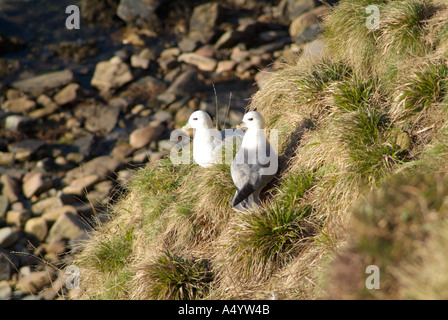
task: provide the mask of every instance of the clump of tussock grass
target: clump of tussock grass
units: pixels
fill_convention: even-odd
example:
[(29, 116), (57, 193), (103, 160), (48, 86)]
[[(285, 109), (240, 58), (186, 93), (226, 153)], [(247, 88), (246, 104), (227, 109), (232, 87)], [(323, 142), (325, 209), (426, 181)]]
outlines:
[(332, 91), (332, 102), (333, 112), (355, 111), (361, 108), (370, 107), (377, 107), (383, 104), (384, 100), (382, 90), (378, 80), (369, 78), (365, 79), (355, 75), (351, 78), (337, 83)]
[[(193, 243), (205, 243), (209, 239), (215, 237), (224, 227), (232, 211), (229, 205), (235, 191), (232, 179), (231, 178), (229, 165), (220, 164), (206, 169), (198, 167), (190, 173), (188, 178), (184, 180), (183, 184), (179, 189), (179, 203), (184, 203), (190, 207), (187, 218), (189, 227), (188, 232)], [(174, 219), (172, 224), (167, 228), (168, 232), (174, 232), (173, 234), (176, 238), (187, 233), (182, 230), (182, 226)]]
[(316, 231), (316, 224), (313, 220), (312, 207), (306, 203), (296, 208), (289, 208), (274, 204), (257, 211), (240, 213), (233, 222), (233, 228), (227, 236), (228, 244), (226, 249), (229, 259), (224, 265), (224, 273), (234, 277), (245, 277), (258, 280), (265, 279), (290, 261), (295, 254), (302, 249), (305, 244)]
[(374, 108), (364, 107), (356, 111), (344, 114), (336, 120), (340, 123), (338, 135), (341, 143), (349, 156), (350, 171), (359, 176), (367, 181), (375, 181), (382, 177), (386, 171), (390, 171), (394, 166), (401, 161), (400, 156), (400, 149), (388, 137), (390, 122), (387, 114)]
[(431, 6), (426, 4), (422, 1), (390, 1), (381, 9), (379, 41), (383, 56), (391, 55), (395, 56), (399, 54), (401, 56), (424, 55), (428, 50), (428, 45), (425, 40), (426, 31), (423, 22), (431, 16), (433, 10)]
[(448, 68), (446, 60), (442, 60), (435, 62), (430, 62), (422, 67), (419, 71), (415, 72), (401, 87), (398, 91), (397, 103), (407, 111), (413, 112), (417, 112), (429, 107), (434, 104), (438, 103), (442, 103), (446, 104), (448, 101)]
[(328, 13), (324, 19), (324, 32), (323, 36), (326, 40), (328, 51), (335, 58), (345, 62), (350, 66), (358, 73), (363, 73), (368, 74), (376, 71), (375, 56), (379, 53), (379, 49), (376, 44), (376, 40), (379, 34), (379, 29), (368, 29), (365, 22), (369, 15), (365, 9), (370, 5), (376, 5), (381, 10), (384, 5), (384, 1), (366, 0), (357, 1), (357, 0), (340, 1), (338, 5), (333, 7)]
[(326, 101), (325, 97), (327, 96), (331, 86), (348, 78), (352, 73), (351, 68), (341, 61), (333, 61), (324, 58), (323, 60), (316, 63), (307, 72), (303, 74), (303, 77), (297, 80), (297, 101), (300, 103), (304, 103), (311, 106), (321, 105), (325, 108)]
[(206, 259), (197, 259), (176, 254), (166, 249), (151, 261), (145, 264), (140, 266), (138, 280), (145, 282), (146, 292), (143, 293), (145, 299), (182, 300), (191, 300), (204, 298), (208, 293), (210, 289), (210, 285), (214, 278), (213, 272), (211, 270), (210, 261)]
[(297, 173), (291, 173), (287, 175), (283, 178), (279, 187), (277, 187), (277, 193), (275, 196), (276, 201), (281, 203), (284, 206), (290, 208), (294, 208), (301, 203), (306, 192), (314, 186), (316, 182), (316, 177), (312, 171), (301, 170)]

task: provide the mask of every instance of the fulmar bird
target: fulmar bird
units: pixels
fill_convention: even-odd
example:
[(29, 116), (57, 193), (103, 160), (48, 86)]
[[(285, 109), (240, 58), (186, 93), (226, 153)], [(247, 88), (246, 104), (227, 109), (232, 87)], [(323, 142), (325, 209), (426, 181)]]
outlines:
[(267, 183), (272, 180), (278, 169), (278, 155), (273, 149), (266, 137), (265, 125), (263, 116), (258, 111), (250, 111), (244, 115), (241, 126), (247, 127), (247, 131), (245, 132), (241, 146), (234, 159), (231, 166), (231, 175), (234, 183), (237, 189), (232, 202), (233, 209), (241, 210), (249, 209), (253, 207), (258, 207), (260, 193)]
[(207, 112), (200, 110), (193, 112), (189, 118), (188, 123), (181, 129), (185, 130), (191, 128), (195, 130), (193, 138), (193, 158), (196, 163), (203, 167), (208, 168), (215, 164), (222, 163), (222, 149), (225, 144), (232, 143), (239, 140), (242, 140), (243, 132), (241, 129), (236, 130), (228, 129), (219, 131), (213, 127), (212, 119)]

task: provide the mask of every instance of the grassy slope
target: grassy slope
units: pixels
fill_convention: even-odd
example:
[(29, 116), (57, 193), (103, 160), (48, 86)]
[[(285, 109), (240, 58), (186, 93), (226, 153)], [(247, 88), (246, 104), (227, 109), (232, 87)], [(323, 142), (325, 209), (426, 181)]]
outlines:
[[(274, 298), (281, 299), (350, 298), (448, 298), (446, 270), (448, 255), (443, 249), (447, 232), (447, 211), (448, 187), (446, 174), (448, 162), (447, 115), (448, 87), (448, 3), (443, 1), (398, 1), (342, 0), (325, 18), (325, 38), (328, 50), (324, 58), (316, 60), (291, 62), (272, 74), (264, 86), (253, 96), (248, 109), (257, 108), (267, 119), (268, 128), (279, 130), (280, 172), (264, 193), (264, 203), (259, 210), (242, 214), (234, 212), (229, 205), (234, 189), (228, 166), (220, 165), (208, 170), (192, 165), (173, 165), (166, 159), (137, 171), (128, 188), (129, 192), (111, 209), (112, 220), (98, 228), (74, 260), (81, 270), (82, 298), (105, 299), (261, 299)], [(381, 290), (365, 289), (366, 266), (376, 264), (381, 272)], [(378, 29), (367, 30), (365, 6), (375, 3), (380, 9), (380, 25)]]

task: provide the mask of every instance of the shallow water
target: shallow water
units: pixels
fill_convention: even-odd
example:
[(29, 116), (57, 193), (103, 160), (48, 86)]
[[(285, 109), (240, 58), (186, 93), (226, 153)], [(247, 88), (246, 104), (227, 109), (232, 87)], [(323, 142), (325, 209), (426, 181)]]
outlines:
[[(17, 59), (20, 63), (19, 70), (11, 75), (0, 79), (1, 82), (6, 83), (35, 74), (68, 68), (75, 72), (79, 80), (88, 87), (88, 79), (94, 65), (99, 61), (110, 58), (114, 51), (122, 47), (121, 41), (110, 34), (116, 32), (120, 25), (118, 21), (113, 27), (92, 26), (85, 23), (81, 18), (80, 29), (66, 29), (66, 20), (70, 15), (65, 13), (67, 5), (78, 5), (79, 1), (73, 0), (0, 0), (0, 32), (9, 36), (13, 35), (22, 38), (27, 44), (26, 49), (21, 52), (0, 56), (4, 59)], [(94, 43), (98, 49), (97, 53), (82, 61), (61, 57), (48, 50), (48, 45), (59, 45), (64, 42), (73, 43), (79, 45), (86, 43)]]

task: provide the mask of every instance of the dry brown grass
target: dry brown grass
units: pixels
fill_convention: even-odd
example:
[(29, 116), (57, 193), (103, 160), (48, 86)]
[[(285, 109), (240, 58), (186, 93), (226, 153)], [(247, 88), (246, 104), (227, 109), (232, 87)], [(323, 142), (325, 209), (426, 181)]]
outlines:
[[(445, 1), (400, 1), (342, 0), (325, 18), (325, 38), (329, 49), (326, 56), (317, 60), (291, 60), (270, 75), (261, 89), (252, 96), (248, 110), (256, 109), (265, 116), (268, 129), (278, 129), (280, 171), (262, 194), (262, 203), (259, 209), (243, 213), (234, 212), (229, 204), (234, 192), (228, 164), (206, 169), (193, 165), (176, 166), (164, 160), (136, 172), (126, 194), (111, 211), (112, 221), (98, 227), (75, 260), (81, 269), (81, 282), (85, 298), (147, 299), (291, 299), (346, 298), (351, 299), (447, 297), (442, 285), (446, 277), (429, 277), (418, 270), (434, 273), (437, 265), (445, 268), (448, 259), (441, 251), (444, 240), (447, 187), (446, 179), (448, 147), (447, 126), (448, 77), (444, 72), (448, 39), (448, 13)], [(385, 13), (379, 30), (373, 31), (365, 29), (365, 7), (376, 3)], [(371, 264), (378, 265), (382, 273), (381, 291), (370, 291), (365, 288), (365, 267)]]

